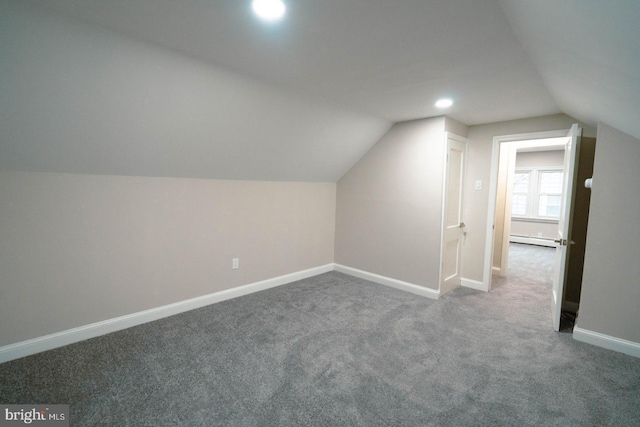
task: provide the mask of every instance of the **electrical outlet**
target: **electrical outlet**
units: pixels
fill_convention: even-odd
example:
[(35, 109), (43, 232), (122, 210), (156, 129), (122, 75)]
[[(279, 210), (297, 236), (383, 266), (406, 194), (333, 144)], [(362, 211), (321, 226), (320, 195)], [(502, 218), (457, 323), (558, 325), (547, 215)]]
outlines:
[(239, 269), (239, 258), (233, 258), (232, 261), (232, 269)]

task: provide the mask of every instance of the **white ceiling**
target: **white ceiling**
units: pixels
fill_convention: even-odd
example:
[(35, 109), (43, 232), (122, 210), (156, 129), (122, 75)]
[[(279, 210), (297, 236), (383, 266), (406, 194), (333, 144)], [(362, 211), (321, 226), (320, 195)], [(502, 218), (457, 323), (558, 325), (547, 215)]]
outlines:
[[(640, 138), (640, 1), (634, 0), (386, 0), (285, 0), (288, 10), (285, 20), (267, 25), (253, 18), (249, 0), (26, 0), (15, 4), (34, 4), (66, 19), (76, 20), (172, 51), (211, 66), (212, 72), (252, 82), (265, 90), (281, 92), (277, 107), (284, 112), (303, 112), (291, 132), (264, 134), (262, 130), (241, 129), (246, 170), (235, 163), (236, 173), (224, 169), (224, 155), (239, 158), (230, 145), (200, 151), (201, 140), (184, 141), (182, 156), (209, 161), (185, 160), (183, 166), (139, 172), (144, 175), (269, 179), (336, 180), (384, 133), (390, 123), (445, 114), (469, 125), (544, 115), (563, 112), (591, 125), (601, 120)], [(94, 168), (100, 173), (138, 174), (140, 163), (117, 169), (112, 166), (123, 159), (113, 158), (113, 164)], [(271, 150), (273, 170), (255, 174), (266, 151), (248, 141), (257, 140)], [(444, 113), (432, 105), (441, 96), (453, 97), (455, 105)], [(140, 143), (139, 151), (127, 157), (148, 156), (148, 143)], [(287, 162), (300, 169), (289, 174), (276, 172)], [(36, 149), (17, 151), (13, 154), (17, 163)], [(293, 122), (282, 116), (272, 129), (282, 129)], [(139, 142), (151, 137), (148, 130), (135, 128)], [(271, 98), (265, 97), (252, 113), (269, 108)], [(208, 136), (218, 130), (203, 123), (200, 136)], [(315, 146), (318, 154), (306, 164), (303, 155)], [(226, 131), (219, 141), (238, 139), (238, 135)], [(58, 168), (84, 172), (73, 165), (63, 165)], [(300, 158), (287, 158), (286, 152), (299, 152)], [(77, 159), (77, 163), (90, 164), (91, 158)], [(352, 145), (339, 135), (358, 140)], [(322, 122), (313, 118), (319, 108)], [(310, 125), (314, 135), (303, 136)], [(357, 116), (359, 126), (348, 125)], [(204, 172), (192, 172), (194, 163)], [(218, 176), (204, 170), (221, 170)], [(148, 124), (160, 122), (152, 116)], [(256, 155), (247, 161), (249, 152)]]
[(501, 4), (511, 24), (545, 84), (562, 112), (592, 125), (601, 120), (640, 139), (640, 0), (542, 0), (528, 1), (501, 0)]
[(261, 80), (335, 102), (381, 118), (398, 121), (428, 117), (443, 114), (432, 105), (439, 96), (451, 96), (457, 100), (450, 116), (467, 124), (474, 124), (557, 113), (560, 109), (513, 31), (498, 3), (493, 0), (458, 0), (436, 1), (414, 0), (377, 1), (367, 0), (287, 0), (287, 18), (277, 23), (265, 24), (253, 18), (249, 0), (108, 0), (40, 0), (42, 5), (67, 15), (173, 49)]

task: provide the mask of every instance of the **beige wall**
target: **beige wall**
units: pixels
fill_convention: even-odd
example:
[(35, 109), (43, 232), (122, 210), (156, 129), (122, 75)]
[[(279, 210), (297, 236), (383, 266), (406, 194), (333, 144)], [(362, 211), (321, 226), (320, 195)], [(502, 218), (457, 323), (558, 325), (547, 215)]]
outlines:
[(558, 232), (558, 223), (552, 223), (528, 221), (519, 220), (512, 219), (510, 225), (510, 236), (520, 236), (536, 238), (553, 239), (557, 238)]
[(580, 311), (577, 327), (634, 342), (640, 343), (640, 254), (639, 250), (640, 232), (637, 222), (640, 211), (640, 193), (637, 188), (640, 178), (640, 141), (600, 122), (598, 129), (591, 197)]
[(440, 117), (396, 124), (337, 184), (335, 261), (339, 264), (438, 290), (439, 271), (445, 119)]
[(456, 135), (461, 136), (466, 138), (468, 135), (468, 126), (465, 124), (455, 120), (449, 117), (445, 117), (445, 131), (452, 133)]
[(546, 166), (560, 167), (564, 166), (564, 150), (546, 150), (544, 151), (520, 152), (516, 153), (516, 167), (548, 167)]
[[(497, 136), (565, 129), (569, 129), (572, 124), (578, 121), (564, 114), (554, 115), (473, 126), (469, 127), (469, 162), (467, 172), (465, 219), (467, 235), (464, 248), (463, 260), (465, 277), (472, 280), (482, 281), (483, 277), (488, 206), (489, 202), (489, 187), (493, 138)], [(595, 131), (582, 123), (584, 135), (595, 136)], [(474, 184), (475, 180), (482, 180), (483, 185), (481, 190), (474, 190)]]
[[(256, 182), (9, 172), (0, 173), (0, 346), (254, 282), (334, 262), (335, 183)], [(231, 257), (240, 257), (240, 270), (231, 270)]]
[(32, 5), (38, 1), (0, 1), (0, 170), (112, 175), (277, 181), (335, 182), (390, 128), (392, 123), (332, 103), (261, 82), (175, 51), (48, 13)]

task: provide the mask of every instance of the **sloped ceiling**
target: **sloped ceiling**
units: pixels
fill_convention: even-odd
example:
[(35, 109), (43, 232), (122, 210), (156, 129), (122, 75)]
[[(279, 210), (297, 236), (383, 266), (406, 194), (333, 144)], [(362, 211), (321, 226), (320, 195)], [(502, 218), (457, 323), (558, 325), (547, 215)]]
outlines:
[(288, 10), (286, 19), (277, 23), (265, 24), (255, 19), (251, 12), (251, 0), (193, 0), (187, 1), (158, 0), (33, 0), (52, 10), (167, 47), (254, 78), (318, 98), (323, 98), (393, 122), (442, 115), (432, 104), (441, 96), (456, 97), (457, 103), (450, 115), (466, 124), (473, 124), (556, 113), (559, 109), (511, 28), (498, 3), (493, 0), (461, 0), (435, 1), (413, 0), (387, 1), (355, 0), (287, 0)]
[(603, 121), (640, 139), (640, 0), (564, 0), (560, 1), (550, 0), (502, 0), (501, 4), (514, 30), (547, 88), (562, 112), (591, 124)]
[[(11, 169), (208, 178), (322, 181), (337, 181), (395, 122), (446, 114), (469, 125), (564, 112), (594, 126), (599, 119), (635, 136), (640, 136), (640, 72), (640, 9), (638, 1), (564, 0), (451, 0), (445, 1), (287, 0), (287, 17), (279, 23), (264, 24), (252, 16), (249, 0), (1, 0), (0, 37), (11, 42), (0, 44), (0, 67), (5, 87), (0, 107), (0, 166)], [(454, 107), (444, 112), (433, 107), (436, 99), (445, 96), (455, 99)]]

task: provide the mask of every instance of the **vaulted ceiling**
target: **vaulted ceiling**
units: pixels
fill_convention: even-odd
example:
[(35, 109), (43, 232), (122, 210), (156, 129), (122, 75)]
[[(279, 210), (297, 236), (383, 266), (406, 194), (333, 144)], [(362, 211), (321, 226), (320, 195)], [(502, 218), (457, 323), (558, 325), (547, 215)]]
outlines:
[[(178, 149), (163, 135), (157, 136), (157, 159), (151, 151), (149, 130), (135, 128), (136, 141), (148, 141), (125, 157), (102, 152), (105, 163), (87, 156), (76, 159), (67, 152), (48, 168), (82, 172), (254, 179), (336, 180), (395, 122), (445, 114), (469, 125), (559, 113), (565, 113), (593, 126), (601, 120), (640, 138), (640, 3), (636, 0), (451, 0), (441, 1), (407, 0), (383, 1), (361, 0), (287, 0), (287, 17), (278, 23), (262, 23), (252, 16), (249, 0), (22, 0), (61, 19), (122, 36), (181, 56), (209, 70), (195, 73), (208, 82), (219, 81), (219, 90), (204, 82), (191, 90), (197, 93), (207, 86), (207, 96), (194, 104), (180, 100), (195, 111), (201, 102), (220, 103), (211, 113), (226, 115), (225, 123), (234, 122), (237, 129), (218, 130), (223, 124), (200, 123), (191, 128), (186, 116), (177, 128), (189, 131)], [(4, 140), (11, 163), (37, 163), (23, 149), (17, 146), (22, 142)], [(456, 102), (447, 112), (435, 109), (434, 102), (445, 95)], [(21, 35), (13, 52), (0, 50), (0, 55), (21, 60), (19, 48), (26, 43)], [(98, 144), (104, 145), (111, 131), (97, 124)], [(21, 136), (28, 146), (36, 137), (16, 128), (11, 137)], [(66, 134), (65, 143), (53, 141), (49, 147), (63, 147), (78, 135)], [(249, 115), (251, 123), (243, 124), (238, 115)], [(2, 0), (0, 4), (17, 6), (15, 1)], [(77, 171), (80, 161), (92, 166)], [(250, 93), (242, 93), (245, 87), (260, 88)], [(246, 100), (230, 101), (233, 96), (246, 96)], [(215, 141), (216, 150), (202, 141)], [(18, 74), (15, 68), (7, 70), (6, 75)], [(161, 75), (162, 61), (154, 67)], [(184, 77), (195, 79), (193, 70)]]

